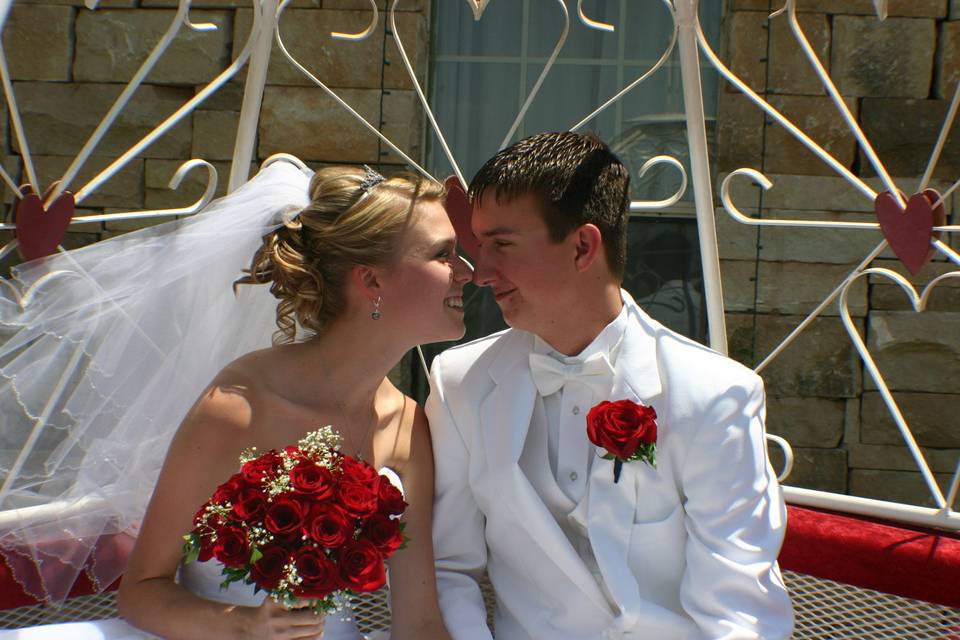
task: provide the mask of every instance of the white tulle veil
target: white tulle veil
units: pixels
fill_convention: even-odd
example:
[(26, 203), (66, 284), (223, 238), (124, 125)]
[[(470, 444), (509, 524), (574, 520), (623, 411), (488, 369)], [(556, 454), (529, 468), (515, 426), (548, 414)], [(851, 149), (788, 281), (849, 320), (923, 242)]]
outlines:
[(172, 435), (192, 403), (218, 370), (237, 356), (269, 345), (275, 326), (276, 302), (264, 286), (240, 286), (235, 294), (232, 287), (265, 235), (307, 204), (308, 175), (292, 164), (278, 160), (246, 184), (194, 216), (124, 235), (23, 266), (11, 281), (0, 281), (0, 440), (0, 549), (11, 572), (29, 594), (51, 603), (62, 600), (82, 573), (103, 589), (123, 573), (127, 550), (144, 512)]

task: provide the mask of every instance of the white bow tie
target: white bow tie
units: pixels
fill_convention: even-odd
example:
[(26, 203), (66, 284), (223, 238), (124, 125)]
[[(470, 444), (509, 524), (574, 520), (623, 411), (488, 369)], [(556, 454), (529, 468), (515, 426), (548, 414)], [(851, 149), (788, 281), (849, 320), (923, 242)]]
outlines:
[(548, 355), (533, 353), (528, 357), (532, 376), (535, 384), (541, 395), (545, 397), (557, 392), (569, 381), (575, 381), (588, 387), (592, 390), (596, 398), (603, 398), (610, 394), (614, 374), (614, 370), (605, 354), (601, 353), (594, 354), (581, 363), (565, 364)]

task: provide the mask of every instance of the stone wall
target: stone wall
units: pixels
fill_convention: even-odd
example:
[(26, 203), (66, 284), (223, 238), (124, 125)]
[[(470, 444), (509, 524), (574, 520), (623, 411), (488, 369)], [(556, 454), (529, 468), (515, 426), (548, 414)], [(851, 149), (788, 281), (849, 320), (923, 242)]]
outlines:
[[(3, 43), (30, 150), (43, 188), (58, 179), (176, 15), (177, 0), (102, 0), (97, 11), (88, 11), (79, 0), (16, 0), (3, 31)], [(330, 31), (360, 32), (370, 21), (368, 0), (294, 0), (281, 19), (281, 33), (292, 54), (416, 160), (422, 156), (423, 114), (392, 38), (385, 31), (385, 14), (381, 12), (378, 30), (363, 42), (333, 41)], [(214, 23), (217, 31), (198, 32), (183, 27), (70, 187), (74, 191), (195, 94), (229, 65), (246, 43), (252, 20), (251, 4), (235, 0), (195, 0), (189, 15), (191, 21)], [(190, 176), (176, 192), (166, 186), (181, 162), (195, 156), (212, 162), (219, 169), (219, 195), (227, 186), (247, 67), (232, 80), (78, 206), (78, 214), (187, 206), (203, 193), (202, 171)], [(256, 146), (257, 161), (279, 151), (293, 153), (312, 165), (347, 162), (378, 165), (387, 173), (398, 169), (401, 161), (282, 57), (275, 44), (265, 90)], [(422, 83), (427, 66), (427, 0), (407, 0), (398, 11), (397, 27)], [(156, 222), (151, 220), (72, 226), (63, 245), (72, 248)], [(21, 183), (26, 181), (18, 146), (4, 106), (0, 134), (4, 167)], [(2, 194), (4, 211), (8, 217), (13, 195), (4, 184)], [(0, 275), (19, 259), (13, 254), (0, 264)], [(10, 232), (0, 232), (0, 246), (12, 238)]]
[[(877, 21), (871, 0), (798, 0), (800, 25), (881, 159), (900, 188), (911, 195), (925, 169), (960, 76), (960, 4), (955, 0), (890, 0), (887, 21)], [(932, 501), (894, 423), (841, 322), (836, 301), (763, 371), (769, 398), (768, 431), (785, 436), (793, 445), (797, 460), (789, 485), (932, 505)], [(745, 364), (756, 365), (882, 241), (880, 231), (761, 228), (737, 224), (718, 206), (724, 291), (731, 353)], [(960, 280), (946, 281), (932, 294), (926, 312), (915, 314), (902, 290), (881, 276), (858, 280), (848, 296), (849, 310), (945, 492), (960, 455), (960, 387)], [(720, 91), (718, 121), (718, 184), (728, 172), (744, 166), (761, 170), (775, 185), (765, 193), (742, 177), (733, 183), (734, 202), (747, 214), (767, 218), (874, 221), (873, 203), (729, 85)], [(877, 192), (886, 190), (848, 126), (844, 122), (791, 34), (787, 16), (766, 17), (783, 3), (764, 0), (730, 0), (724, 26), (726, 59), (737, 74)], [(960, 177), (960, 127), (956, 127), (945, 146), (931, 185), (942, 192)], [(919, 287), (952, 267), (940, 256), (916, 277), (910, 275), (888, 249), (872, 265), (894, 269)], [(947, 211), (957, 225), (960, 198), (952, 197)], [(957, 235), (947, 241), (960, 248)]]

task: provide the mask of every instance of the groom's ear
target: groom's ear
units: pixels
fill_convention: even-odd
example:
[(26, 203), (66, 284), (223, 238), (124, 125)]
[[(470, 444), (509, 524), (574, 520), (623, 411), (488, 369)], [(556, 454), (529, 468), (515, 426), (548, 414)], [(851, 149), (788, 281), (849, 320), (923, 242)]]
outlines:
[(602, 255), (603, 244), (602, 239), (602, 234), (597, 226), (589, 223), (587, 223), (575, 229), (571, 232), (575, 250), (575, 265), (578, 271), (582, 273), (588, 270)]
[(364, 265), (357, 265), (351, 269), (350, 277), (355, 287), (361, 296), (371, 301), (375, 300), (381, 293), (381, 285), (378, 270), (372, 267)]

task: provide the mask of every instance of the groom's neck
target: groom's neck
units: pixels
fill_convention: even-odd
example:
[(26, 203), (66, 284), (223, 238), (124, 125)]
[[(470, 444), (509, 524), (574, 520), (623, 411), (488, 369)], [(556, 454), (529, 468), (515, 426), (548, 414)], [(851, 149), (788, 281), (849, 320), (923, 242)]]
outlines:
[(575, 356), (581, 352), (615, 319), (622, 309), (623, 303), (621, 298), (619, 284), (611, 282), (601, 287), (588, 288), (580, 292), (577, 305), (570, 305), (566, 312), (556, 314), (543, 327), (539, 327), (535, 333), (559, 353), (569, 356)]

